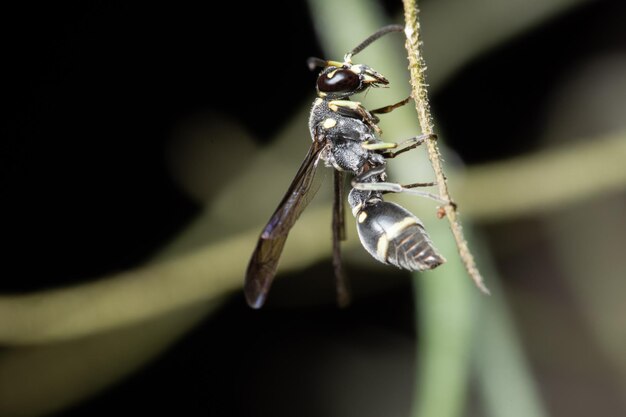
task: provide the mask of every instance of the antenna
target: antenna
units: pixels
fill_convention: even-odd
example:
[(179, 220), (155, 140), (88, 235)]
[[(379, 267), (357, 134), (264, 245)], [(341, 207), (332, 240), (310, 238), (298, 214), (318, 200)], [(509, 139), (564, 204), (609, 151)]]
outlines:
[(363, 41), (356, 47), (345, 55), (344, 60), (346, 62), (351, 62), (352, 57), (360, 52), (372, 43), (381, 37), (389, 33), (394, 32), (404, 32), (404, 26), (399, 24), (392, 24), (381, 28)]

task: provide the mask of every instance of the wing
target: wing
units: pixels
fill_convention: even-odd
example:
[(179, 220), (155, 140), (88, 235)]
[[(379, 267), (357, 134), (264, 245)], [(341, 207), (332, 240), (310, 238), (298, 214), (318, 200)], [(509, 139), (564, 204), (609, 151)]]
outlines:
[(288, 190), (261, 234), (251, 258), (247, 270), (244, 285), (244, 292), (247, 302), (253, 308), (259, 308), (263, 305), (276, 272), (279, 259), (290, 230), (317, 190), (312, 185), (320, 155), (325, 145), (315, 139)]

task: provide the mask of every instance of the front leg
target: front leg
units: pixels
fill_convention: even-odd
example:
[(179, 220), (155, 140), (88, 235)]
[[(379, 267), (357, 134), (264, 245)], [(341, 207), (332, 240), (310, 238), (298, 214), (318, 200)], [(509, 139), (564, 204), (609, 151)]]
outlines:
[(361, 120), (365, 123), (378, 134), (382, 134), (382, 130), (377, 125), (379, 119), (361, 105), (361, 103), (349, 100), (332, 100), (327, 104), (331, 110), (343, 116)]
[(408, 103), (411, 99), (412, 97), (410, 96), (405, 99), (401, 101), (394, 104), (375, 109), (370, 111), (370, 113), (375, 114), (381, 114), (388, 113), (394, 110), (399, 107), (403, 106)]

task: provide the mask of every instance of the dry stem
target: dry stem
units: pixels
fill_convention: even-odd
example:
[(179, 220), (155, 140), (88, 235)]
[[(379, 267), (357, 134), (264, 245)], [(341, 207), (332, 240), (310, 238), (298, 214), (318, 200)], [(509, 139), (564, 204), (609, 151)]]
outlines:
[[(416, 4), (416, 0), (403, 0), (405, 19), (406, 48), (408, 53), (409, 67), (411, 79), (412, 92), (421, 129), (424, 135), (434, 135), (434, 126), (428, 99), (427, 86), (425, 82), (425, 73), (426, 67), (421, 50), (420, 29), (418, 18), (419, 11)], [(451, 229), (459, 251), (460, 256), (470, 276), (478, 288), (485, 293), (490, 294), (478, 269), (464, 237), (462, 229), (455, 207), (451, 204), (446, 204), (444, 209), (450, 223)], [(436, 140), (428, 140), (426, 144), (430, 161), (436, 176), (440, 197), (447, 201), (453, 201), (450, 195), (441, 163), (441, 157)]]

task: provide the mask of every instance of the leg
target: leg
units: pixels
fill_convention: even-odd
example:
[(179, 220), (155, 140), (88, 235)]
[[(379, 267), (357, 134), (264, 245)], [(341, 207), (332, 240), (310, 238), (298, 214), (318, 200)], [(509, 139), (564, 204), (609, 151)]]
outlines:
[[(385, 174), (386, 169), (386, 165), (381, 165), (372, 167), (366, 171), (354, 177), (351, 182), (351, 186), (356, 189), (355, 184), (360, 184), (372, 177)], [(368, 182), (364, 184), (371, 184)]]
[(361, 120), (373, 129), (376, 133), (381, 134), (382, 130), (377, 125), (379, 119), (374, 115), (362, 106), (360, 102), (348, 100), (330, 100), (327, 106), (333, 111), (343, 116)]
[(410, 96), (405, 99), (401, 101), (394, 104), (375, 109), (370, 111), (370, 113), (375, 114), (381, 114), (388, 113), (406, 104), (410, 101), (411, 97), (412, 96)]
[(406, 188), (426, 187), (428, 187), (433, 186), (437, 184), (436, 182), (424, 182), (422, 183), (418, 183), (404, 184), (403, 187)]
[(412, 188), (431, 186), (436, 184), (434, 182), (424, 183), (414, 183), (406, 185), (402, 185), (397, 183), (387, 182), (382, 181), (376, 182), (363, 182), (368, 179), (385, 173), (386, 169), (386, 165), (380, 165), (358, 175), (351, 180), (351, 185), (354, 189), (366, 191), (375, 191), (383, 193), (398, 193), (405, 192), (411, 194), (420, 196), (431, 199), (441, 204), (450, 205), (456, 210), (457, 206), (455, 202), (442, 199), (438, 196), (432, 193), (416, 190)]
[(422, 135), (411, 138), (399, 144), (395, 150), (387, 150), (382, 153), (384, 157), (389, 159), (394, 158), (400, 154), (407, 151), (411, 150), (421, 145), (427, 140), (436, 140), (437, 136), (433, 134), (432, 135)]
[[(456, 204), (453, 202), (445, 200), (432, 193), (412, 189), (423, 184), (421, 183), (409, 184), (407, 187), (397, 183), (385, 182), (359, 182), (355, 181), (361, 176), (357, 176), (352, 182), (352, 187), (358, 190), (371, 191), (377, 191), (383, 193), (399, 193), (403, 192), (431, 199), (441, 204), (452, 205), (456, 210)], [(423, 183), (425, 184), (432, 185), (432, 183)]]
[(345, 239), (345, 219), (343, 195), (344, 179), (344, 173), (334, 169), (334, 192), (333, 215), (332, 223), (333, 229), (332, 239), (333, 245), (333, 267), (335, 276), (336, 286), (337, 302), (340, 307), (346, 307), (350, 302), (350, 293), (348, 284), (341, 265), (341, 260), (340, 241)]

